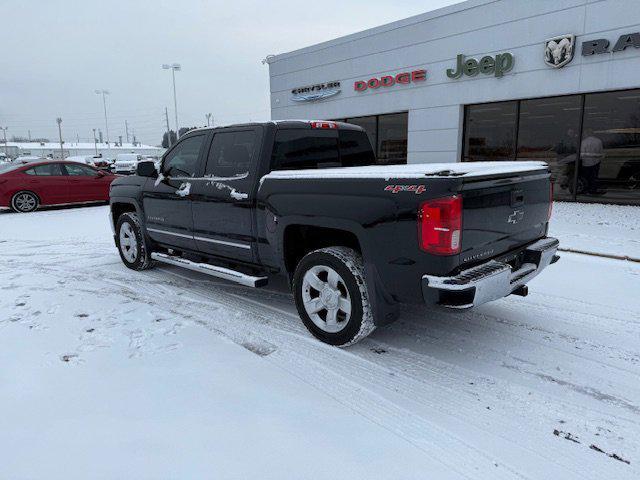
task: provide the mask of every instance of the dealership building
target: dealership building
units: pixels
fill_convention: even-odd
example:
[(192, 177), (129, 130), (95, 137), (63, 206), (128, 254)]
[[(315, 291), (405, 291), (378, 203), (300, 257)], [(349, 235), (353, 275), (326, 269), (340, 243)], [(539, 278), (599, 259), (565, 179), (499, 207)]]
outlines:
[(556, 199), (640, 205), (640, 0), (469, 0), (462, 3), (280, 55), (269, 56), (272, 119), (300, 118), (348, 121), (366, 128), (380, 164), (474, 161), (541, 160), (551, 165)]

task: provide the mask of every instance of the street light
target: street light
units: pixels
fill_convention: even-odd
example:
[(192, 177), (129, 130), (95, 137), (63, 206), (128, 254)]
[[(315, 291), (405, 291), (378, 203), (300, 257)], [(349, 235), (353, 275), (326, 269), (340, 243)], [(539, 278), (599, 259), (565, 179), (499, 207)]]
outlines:
[(56, 120), (57, 124), (58, 124), (59, 136), (60, 146), (61, 156), (61, 160), (64, 160), (64, 155), (63, 142), (64, 144), (62, 137), (61, 128), (62, 118), (58, 117)]
[(207, 126), (210, 126), (211, 121), (212, 117), (212, 113), (208, 113), (204, 116), (206, 116), (207, 122)]
[(106, 95), (108, 95), (111, 93), (107, 90), (95, 90), (95, 94), (102, 95), (104, 111), (105, 121), (106, 141), (109, 146), (109, 138), (108, 121), (107, 116), (106, 99)]
[(93, 128), (93, 135), (95, 151), (95, 155), (97, 158), (98, 154), (97, 143), (96, 132), (96, 128)]
[(172, 71), (173, 88), (174, 104), (175, 117), (176, 129), (176, 138), (179, 138), (179, 129), (178, 120), (177, 101), (176, 93), (175, 78), (175, 72), (181, 70), (181, 65), (177, 63), (170, 64), (172, 65), (167, 64), (163, 64), (162, 67), (163, 69)]

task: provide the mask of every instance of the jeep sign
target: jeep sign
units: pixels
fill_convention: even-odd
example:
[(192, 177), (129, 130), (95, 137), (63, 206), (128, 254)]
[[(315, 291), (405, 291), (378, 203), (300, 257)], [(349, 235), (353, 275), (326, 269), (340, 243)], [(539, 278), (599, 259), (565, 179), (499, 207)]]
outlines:
[(488, 75), (492, 74), (496, 77), (502, 77), (504, 73), (508, 72), (513, 68), (514, 62), (514, 56), (510, 53), (503, 53), (495, 56), (484, 56), (479, 61), (473, 58), (465, 59), (465, 55), (461, 54), (457, 55), (457, 62), (456, 69), (447, 69), (446, 73), (449, 78), (458, 79), (464, 74), (472, 77), (480, 73)]

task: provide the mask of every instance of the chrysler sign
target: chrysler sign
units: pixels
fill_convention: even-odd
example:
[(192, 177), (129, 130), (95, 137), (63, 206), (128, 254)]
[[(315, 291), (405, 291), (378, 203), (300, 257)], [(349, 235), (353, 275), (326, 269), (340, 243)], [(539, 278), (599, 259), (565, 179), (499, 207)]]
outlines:
[(298, 102), (308, 102), (320, 100), (337, 95), (341, 90), (339, 81), (335, 81), (295, 88), (292, 91), (292, 100)]

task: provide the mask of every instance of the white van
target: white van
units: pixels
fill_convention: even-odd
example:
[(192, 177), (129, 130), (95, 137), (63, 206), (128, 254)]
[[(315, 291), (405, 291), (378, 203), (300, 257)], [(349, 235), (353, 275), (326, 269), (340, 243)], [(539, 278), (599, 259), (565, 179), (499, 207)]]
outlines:
[(117, 154), (114, 165), (114, 170), (116, 174), (130, 174), (135, 173), (138, 163), (143, 159), (142, 155), (137, 154), (133, 153), (126, 153), (122, 154)]

